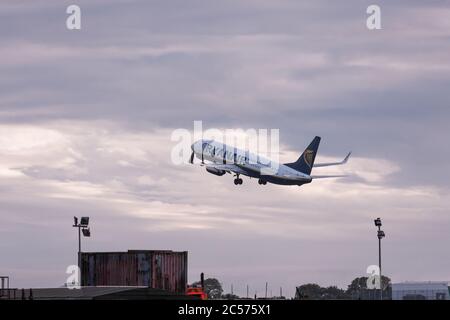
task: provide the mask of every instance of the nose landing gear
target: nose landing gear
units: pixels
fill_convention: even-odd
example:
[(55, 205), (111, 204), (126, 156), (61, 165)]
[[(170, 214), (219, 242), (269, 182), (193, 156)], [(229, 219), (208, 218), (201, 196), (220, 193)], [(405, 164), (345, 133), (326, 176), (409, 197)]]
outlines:
[(239, 175), (236, 175), (236, 178), (234, 180), (234, 184), (236, 185), (240, 185), (244, 182), (243, 181), (240, 177), (239, 179)]

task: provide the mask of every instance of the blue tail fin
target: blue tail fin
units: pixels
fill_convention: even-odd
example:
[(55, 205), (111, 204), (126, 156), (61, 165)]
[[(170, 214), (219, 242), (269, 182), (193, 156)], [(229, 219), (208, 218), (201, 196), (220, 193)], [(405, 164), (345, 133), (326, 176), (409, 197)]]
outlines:
[(309, 175), (310, 174), (313, 167), (315, 158), (317, 153), (321, 138), (317, 135), (298, 159), (296, 162), (290, 163), (286, 163), (285, 165), (296, 170)]

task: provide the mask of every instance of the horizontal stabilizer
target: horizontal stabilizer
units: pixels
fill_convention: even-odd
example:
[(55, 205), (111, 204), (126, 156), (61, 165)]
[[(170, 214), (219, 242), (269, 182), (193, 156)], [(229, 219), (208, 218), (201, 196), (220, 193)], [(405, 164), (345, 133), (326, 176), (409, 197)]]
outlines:
[(345, 158), (340, 162), (326, 163), (322, 163), (314, 164), (314, 167), (321, 167), (330, 166), (341, 165), (346, 164), (351, 154), (351, 152), (349, 152)]
[(312, 175), (311, 178), (314, 179), (331, 178), (337, 178), (348, 177), (348, 175)]

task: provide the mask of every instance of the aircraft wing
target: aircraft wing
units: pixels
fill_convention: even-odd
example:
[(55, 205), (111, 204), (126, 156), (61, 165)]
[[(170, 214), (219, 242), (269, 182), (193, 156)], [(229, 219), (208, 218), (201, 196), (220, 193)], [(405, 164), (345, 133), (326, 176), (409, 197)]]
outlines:
[(248, 173), (242, 169), (238, 166), (234, 164), (209, 164), (208, 167), (211, 167), (216, 169), (225, 171), (229, 173), (233, 172), (239, 174), (247, 175)]
[(328, 166), (341, 165), (346, 164), (351, 154), (351, 152), (349, 152), (345, 158), (340, 162), (326, 163), (322, 163), (314, 164), (313, 167), (323, 167)]

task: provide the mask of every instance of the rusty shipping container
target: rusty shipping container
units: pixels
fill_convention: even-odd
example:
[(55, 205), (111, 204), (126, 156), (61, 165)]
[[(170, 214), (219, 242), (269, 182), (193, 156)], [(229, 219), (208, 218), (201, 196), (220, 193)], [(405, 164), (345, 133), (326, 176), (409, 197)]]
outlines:
[(185, 251), (179, 252), (160, 250), (130, 250), (126, 252), (85, 252), (81, 253), (81, 286), (144, 286), (152, 288), (162, 289), (178, 293), (185, 293), (187, 284), (187, 273), (188, 253)]

